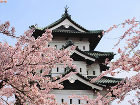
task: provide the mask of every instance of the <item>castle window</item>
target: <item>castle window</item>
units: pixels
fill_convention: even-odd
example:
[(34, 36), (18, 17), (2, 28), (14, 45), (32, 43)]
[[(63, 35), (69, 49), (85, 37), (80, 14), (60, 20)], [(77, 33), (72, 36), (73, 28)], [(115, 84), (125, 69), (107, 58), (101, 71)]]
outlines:
[(61, 102), (64, 103), (64, 99), (61, 99)]
[(64, 70), (66, 73), (66, 68)]
[(70, 104), (72, 104), (72, 99), (70, 99)]
[(55, 45), (56, 50), (57, 49), (57, 45)]
[(95, 71), (93, 71), (93, 75), (95, 75)]
[(57, 72), (59, 72), (59, 68), (57, 66)]
[(85, 46), (83, 46), (83, 50), (85, 50)]
[(80, 72), (82, 72), (82, 68), (80, 68)]
[(81, 100), (79, 98), (78, 100), (78, 104), (81, 104)]

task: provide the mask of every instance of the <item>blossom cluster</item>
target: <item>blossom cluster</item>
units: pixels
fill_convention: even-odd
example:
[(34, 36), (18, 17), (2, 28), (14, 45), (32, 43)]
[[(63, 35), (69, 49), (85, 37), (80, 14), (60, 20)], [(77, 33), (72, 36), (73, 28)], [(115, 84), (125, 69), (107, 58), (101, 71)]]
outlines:
[[(109, 103), (113, 100), (117, 98), (121, 100), (118, 102), (120, 102), (124, 99), (125, 95), (132, 90), (140, 89), (140, 51), (139, 47), (140, 39), (140, 22), (135, 20), (135, 18), (131, 19), (124, 20), (126, 21), (121, 24), (117, 25), (114, 25), (108, 29), (108, 30), (104, 32), (104, 34), (109, 32), (116, 28), (117, 28), (120, 26), (122, 26), (122, 28), (126, 27), (127, 24), (129, 27), (119, 39), (116, 45), (114, 46), (119, 46), (119, 44), (122, 40), (126, 40), (126, 45), (125, 43), (124, 49), (119, 48), (118, 51), (119, 58), (117, 59), (115, 60), (117, 61), (112, 62), (107, 59), (106, 58), (105, 64), (110, 66), (111, 67), (96, 78), (92, 79), (91, 82), (95, 82), (95, 81), (100, 79), (101, 78), (105, 75), (109, 73), (113, 76), (117, 73), (119, 73), (118, 69), (119, 70), (123, 70), (129, 72), (129, 71), (133, 71), (137, 72), (137, 75), (134, 76), (128, 79), (129, 78), (124, 79), (123, 81), (119, 83), (115, 86), (110, 88), (105, 96), (103, 96), (100, 94), (99, 93), (96, 99), (93, 99), (88, 102), (91, 103), (94, 105), (105, 105)], [(140, 91), (139, 93), (138, 90), (136, 95), (138, 96), (140, 95)], [(135, 105), (135, 103), (133, 103), (130, 101), (131, 104)]]
[[(23, 36), (17, 37), (15, 35), (15, 29), (12, 27), (10, 31), (10, 22), (6, 22), (0, 25), (0, 32), (6, 35), (17, 39), (18, 40), (15, 46), (11, 46), (7, 43), (0, 43), (0, 104), (13, 104), (20, 105), (24, 104), (33, 105), (57, 105), (54, 94), (48, 94), (53, 88), (57, 88), (62, 89), (63, 87), (59, 82), (63, 81), (72, 74), (69, 74), (64, 77), (63, 78), (60, 74), (59, 81), (57, 81), (57, 78), (50, 79), (49, 74), (52, 68), (54, 68), (56, 64), (63, 64), (66, 66), (76, 67), (72, 64), (72, 60), (70, 57), (70, 51), (65, 49), (57, 50), (55, 48), (46, 46), (52, 40), (52, 36), (51, 31), (47, 29), (41, 36), (36, 39), (32, 36), (35, 30), (34, 28), (26, 31)], [(113, 76), (118, 72), (114, 71), (117, 69), (126, 71), (130, 71), (132, 70), (138, 72), (138, 74), (129, 79), (127, 78), (115, 86), (110, 88), (105, 96), (102, 96), (99, 92), (96, 99), (90, 99), (86, 96), (81, 97), (77, 96), (71, 96), (77, 98), (88, 101), (87, 105), (108, 105), (113, 99), (119, 98), (121, 102), (127, 93), (132, 90), (140, 89), (140, 51), (139, 47), (140, 39), (140, 23), (134, 19), (127, 19), (123, 23), (118, 25), (114, 25), (103, 33), (107, 33), (116, 28), (120, 26), (124, 27), (128, 24), (130, 26), (119, 39), (116, 45), (117, 47), (121, 41), (125, 39), (127, 42), (123, 49), (119, 48), (118, 51), (119, 57), (116, 61), (110, 62), (107, 58), (104, 64), (110, 66), (110, 68), (96, 78), (90, 81), (94, 82), (109, 73)], [(12, 102), (7, 101), (8, 98), (14, 96), (16, 100), (10, 101)], [(140, 92), (137, 92), (137, 96), (139, 96)], [(75, 48), (73, 47), (70, 49), (72, 50)]]
[[(13, 104), (20, 105), (24, 104), (35, 105), (56, 105), (55, 95), (49, 93), (53, 88), (57, 88), (61, 89), (64, 87), (57, 81), (53, 81), (51, 80), (53, 79), (48, 76), (52, 68), (57, 64), (63, 64), (68, 66), (72, 66), (72, 60), (70, 57), (70, 53), (69, 51), (64, 49), (60, 50), (56, 50), (55, 48), (47, 46), (48, 42), (52, 40), (52, 36), (51, 31), (47, 29), (42, 35), (42, 36), (35, 39), (32, 35), (35, 30), (36, 29), (31, 29), (26, 31), (22, 36), (18, 37), (14, 36), (15, 32), (13, 27), (10, 31), (9, 29), (10, 25), (9, 22), (5, 22), (5, 23), (0, 25), (0, 33), (2, 33), (8, 36), (10, 36), (17, 39), (18, 40), (15, 46), (11, 46), (7, 43), (0, 43), (0, 100), (1, 104)], [(11, 101), (7, 101), (7, 99), (11, 97), (14, 96), (15, 100)]]

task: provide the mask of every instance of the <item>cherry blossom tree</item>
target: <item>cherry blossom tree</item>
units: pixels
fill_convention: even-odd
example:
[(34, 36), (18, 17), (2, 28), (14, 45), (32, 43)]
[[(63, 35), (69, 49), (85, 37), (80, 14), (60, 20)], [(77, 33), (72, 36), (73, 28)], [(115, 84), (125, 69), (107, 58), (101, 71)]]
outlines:
[[(51, 47), (47, 47), (48, 42), (52, 40), (51, 30), (46, 30), (46, 32), (42, 34), (42, 36), (35, 39), (32, 35), (33, 31), (34, 33), (34, 28), (31, 29), (25, 32), (23, 36), (17, 37), (14, 35), (15, 29), (13, 28), (9, 29), (10, 24), (7, 22), (0, 25), (0, 33), (10, 36), (17, 39), (17, 43), (16, 43), (15, 47), (8, 45), (8, 43), (0, 43), (0, 96), (0, 100), (1, 104), (12, 104), (5, 99), (15, 95), (15, 99), (12, 103), (17, 105), (20, 104), (24, 104), (47, 105), (45, 104), (52, 105), (56, 105), (55, 96), (48, 93), (54, 88), (64, 88), (58, 81), (52, 82), (49, 76), (49, 71), (50, 73), (51, 68), (55, 67), (55, 64), (62, 63), (65, 65), (72, 66), (72, 60), (70, 57), (70, 52), (67, 50), (57, 50)], [(94, 82), (99, 79), (105, 75), (109, 73), (113, 76), (121, 70), (128, 71), (134, 71), (139, 72), (134, 77), (124, 79), (124, 80), (115, 86), (110, 88), (105, 96), (102, 96), (99, 92), (96, 99), (90, 99), (86, 96), (81, 97), (73, 96), (71, 97), (76, 97), (82, 100), (88, 101), (88, 105), (108, 105), (112, 101), (119, 98), (121, 102), (124, 99), (125, 95), (132, 90), (140, 89), (140, 51), (139, 47), (140, 37), (140, 23), (134, 19), (129, 19), (122, 23), (118, 25), (114, 25), (104, 32), (105, 34), (114, 29), (120, 27), (124, 28), (125, 27), (129, 27), (120, 38), (118, 42), (115, 46), (119, 46), (119, 44), (122, 40), (126, 40), (127, 42), (123, 49), (119, 48), (118, 51), (119, 58), (115, 61), (111, 62), (106, 59), (105, 64), (110, 66), (109, 70), (103, 73), (96, 78), (90, 81)], [(140, 93), (138, 90), (136, 96), (140, 97)], [(135, 103), (129, 102), (133, 105)], [(61, 78), (64, 79), (66, 78)]]
[[(6, 104), (11, 105), (11, 104), (18, 105), (22, 105), (26, 104), (33, 105), (55, 105), (56, 103), (54, 96), (54, 95), (48, 93), (54, 88), (58, 88), (61, 89), (64, 87), (56, 81), (54, 82), (53, 83), (49, 75), (51, 69), (55, 67), (56, 64), (65, 64), (63, 65), (72, 67), (72, 60), (70, 57), (70, 52), (67, 50), (61, 49), (63, 50), (56, 50), (55, 48), (51, 47), (47, 47), (48, 42), (52, 40), (52, 35), (50, 30), (46, 30), (42, 35), (42, 36), (35, 39), (32, 35), (35, 29), (33, 28), (25, 32), (23, 36), (17, 37), (15, 35), (15, 30), (12, 26), (10, 30), (10, 23), (8, 22), (4, 22), (6, 23), (0, 25), (0, 33), (4, 34), (6, 35), (17, 39), (17, 44), (16, 42), (15, 46), (11, 46), (7, 43), (0, 43), (0, 105)], [(14, 96), (15, 100), (11, 101), (7, 101), (9, 100), (7, 99), (13, 96)]]
[[(130, 78), (127, 78), (123, 81), (117, 85), (111, 88), (109, 94), (113, 93), (111, 99), (119, 98), (121, 100), (118, 102), (122, 101), (127, 93), (133, 90), (139, 89), (140, 89), (140, 44), (139, 46), (140, 40), (140, 22), (135, 20), (135, 18), (131, 18), (133, 19), (128, 19), (123, 22), (124, 23), (117, 25), (113, 25), (109, 30), (105, 31), (108, 32), (115, 28), (121, 27), (123, 28), (127, 27), (127, 29), (119, 39), (119, 40), (115, 46), (119, 46), (119, 43), (123, 40), (127, 41), (123, 49), (119, 48), (118, 51), (119, 58), (114, 62), (108, 62), (108, 61), (105, 63), (110, 65), (110, 69), (106, 72), (110, 72), (112, 74), (110, 75), (115, 75), (115, 74), (120, 72), (120, 70), (129, 72), (130, 71), (134, 71), (138, 73)], [(140, 94), (139, 90), (138, 90), (136, 95), (138, 98), (139, 101), (140, 99)], [(136, 104), (131, 102), (132, 105)], [(140, 101), (136, 102), (139, 103), (140, 103)], [(119, 71), (114, 71), (117, 70)], [(107, 96), (108, 98), (108, 95)]]
[(125, 28), (126, 26), (127, 30), (124, 33), (119, 39), (115, 46), (119, 46), (120, 42), (124, 40), (126, 41), (126, 43), (123, 49), (119, 48), (118, 51), (118, 59), (115, 60), (117, 61), (112, 62), (107, 59), (106, 58), (105, 64), (110, 66), (109, 70), (107, 70), (100, 75), (96, 78), (91, 80), (91, 82), (96, 82), (94, 81), (98, 80), (109, 73), (113, 76), (121, 71), (125, 71), (129, 72), (130, 71), (134, 71), (138, 73), (130, 78), (126, 78), (115, 86), (114, 86), (109, 89), (108, 88), (108, 93), (104, 96), (103, 96), (99, 93), (97, 93), (97, 98), (95, 99), (90, 99), (86, 96), (81, 97), (75, 96), (71, 96), (74, 98), (79, 98), (79, 99), (88, 101), (88, 104), (86, 105), (106, 105), (110, 104), (113, 100), (118, 99), (119, 99), (118, 103), (120, 103), (125, 97), (127, 93), (133, 90), (137, 90), (136, 95), (138, 97), (138, 101), (137, 103), (133, 103), (131, 99), (129, 102), (133, 105), (140, 104), (140, 90), (139, 92), (140, 86), (140, 45), (139, 47), (140, 39), (140, 22), (135, 20), (135, 18), (131, 19), (129, 19), (124, 21), (123, 23), (118, 25), (114, 25), (108, 29), (108, 30), (103, 33), (104, 35), (109, 32), (119, 27)]

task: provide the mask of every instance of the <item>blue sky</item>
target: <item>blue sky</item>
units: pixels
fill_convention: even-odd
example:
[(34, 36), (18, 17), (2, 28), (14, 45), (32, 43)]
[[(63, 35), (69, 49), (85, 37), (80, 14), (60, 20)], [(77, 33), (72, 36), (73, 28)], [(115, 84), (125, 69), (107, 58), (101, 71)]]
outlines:
[[(7, 3), (0, 3), (0, 22), (10, 21), (12, 27), (13, 25), (16, 29), (16, 35), (18, 36), (23, 34), (31, 25), (38, 24), (39, 27), (44, 27), (59, 19), (62, 15), (64, 12), (64, 7), (67, 5), (69, 7), (68, 11), (74, 21), (81, 25), (87, 29), (92, 30), (96, 30), (101, 29), (105, 30), (107, 29), (114, 24), (118, 24), (123, 22), (126, 19), (136, 17), (137, 20), (140, 20), (140, 0), (7, 0)], [(96, 50), (103, 51), (112, 51), (116, 54), (117, 49), (112, 49), (118, 38), (121, 34), (120, 30), (116, 29), (116, 30), (111, 32), (111, 33), (105, 35), (100, 42), (97, 47)], [(6, 41), (12, 45), (14, 45), (15, 40), (4, 36), (0, 33), (0, 41)], [(124, 45), (126, 43), (122, 43), (119, 47)]]
[[(105, 30), (107, 29), (114, 24), (118, 24), (122, 22), (126, 19), (135, 17), (139, 22), (140, 18), (140, 0), (7, 0), (7, 3), (0, 3), (0, 22), (10, 21), (11, 25), (15, 27), (16, 29), (16, 35), (18, 36), (24, 33), (25, 29), (26, 31), (30, 25), (38, 24), (39, 27), (44, 27), (59, 19), (64, 12), (64, 8), (67, 4), (69, 8), (69, 13), (74, 21), (81, 25), (87, 29), (92, 30), (96, 30), (101, 29)], [(121, 35), (119, 30), (117, 30), (110, 33), (103, 37), (96, 50), (103, 51), (113, 51), (115, 52), (117, 50), (112, 50), (113, 46), (118, 39), (115, 38), (117, 38)], [(6, 41), (8, 42), (12, 45), (14, 45), (15, 40), (6, 37), (1, 34), (0, 35), (0, 41)]]
[[(126, 19), (136, 17), (137, 20), (140, 20), (140, 12), (139, 14), (140, 6), (140, 0), (7, 0), (7, 3), (0, 3), (0, 22), (10, 21), (11, 25), (15, 27), (16, 29), (16, 35), (18, 36), (24, 33), (25, 29), (26, 31), (30, 25), (38, 24), (39, 27), (44, 27), (59, 19), (64, 12), (64, 8), (67, 4), (69, 8), (69, 13), (74, 21), (75, 21), (84, 27), (90, 30), (94, 30), (101, 29), (105, 30), (107, 29), (114, 24), (118, 24), (122, 22)], [(102, 38), (101, 42), (97, 48), (96, 49), (96, 50), (103, 51), (103, 47), (105, 51), (113, 51), (112, 48), (117, 39), (115, 40), (113, 39), (121, 35), (120, 34), (119, 32), (115, 32), (108, 35), (107, 35), (103, 38)], [(0, 36), (0, 40), (7, 41), (12, 44), (14, 43), (9, 38)]]

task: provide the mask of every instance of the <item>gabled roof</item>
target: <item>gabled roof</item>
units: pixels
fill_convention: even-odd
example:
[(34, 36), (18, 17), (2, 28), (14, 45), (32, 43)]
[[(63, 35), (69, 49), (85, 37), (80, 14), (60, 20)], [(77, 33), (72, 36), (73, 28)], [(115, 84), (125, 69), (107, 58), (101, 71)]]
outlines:
[[(100, 84), (95, 83), (91, 83), (89, 79), (85, 77), (78, 73), (75, 74), (75, 73), (74, 74), (69, 76), (67, 79), (72, 78), (70, 77), (74, 78), (73, 77), (77, 80), (87, 85), (88, 86), (89, 86), (93, 89), (95, 89), (102, 90), (104, 86)], [(77, 71), (74, 69), (69, 69), (66, 73), (62, 74), (62, 77), (64, 77), (68, 74), (72, 72), (75, 72)], [(57, 78), (58, 81), (60, 78)], [(66, 81), (64, 80), (60, 82)]]
[[(98, 80), (91, 84), (101, 87), (103, 87), (115, 85), (123, 80), (122, 78), (116, 78), (104, 76), (99, 80)], [(87, 81), (88, 83), (92, 80), (91, 79), (98, 77), (96, 76), (90, 76), (86, 77), (79, 73), (74, 74), (85, 81)], [(63, 77), (72, 72), (76, 72), (76, 70), (74, 69), (69, 69), (68, 71), (63, 74), (62, 73), (62, 77)], [(60, 78), (57, 78), (58, 81)]]
[[(92, 33), (90, 34), (97, 33), (101, 33), (104, 31), (102, 30), (88, 30), (83, 27), (77, 23), (73, 20), (71, 19), (71, 15), (68, 14), (67, 10), (65, 10), (65, 12), (62, 16), (61, 18), (49, 25), (43, 28), (43, 30), (52, 28), (53, 27), (59, 24), (65, 20), (66, 19), (67, 19), (72, 23), (79, 28), (85, 32), (82, 33)], [(71, 28), (75, 29), (75, 28), (71, 26), (67, 28), (63, 27), (63, 25), (58, 28), (53, 30), (55, 32), (66, 32), (66, 33), (69, 31), (65, 31)], [(71, 31), (71, 30), (70, 29), (70, 31)], [(78, 30), (77, 29), (77, 31), (78, 31)]]
[(63, 25), (60, 26), (52, 31), (61, 32), (81, 32), (72, 26), (67, 26), (67, 27)]
[[(62, 16), (61, 18), (49, 25), (43, 28), (38, 28), (37, 26), (36, 29), (41, 30), (49, 29), (59, 24), (65, 20), (66, 19), (67, 19), (72, 23), (79, 28), (85, 32), (81, 32), (75, 29), (74, 27), (70, 26), (67, 28), (62, 25), (59, 27), (51, 31), (54, 32), (62, 32), (69, 33), (70, 30), (72, 32), (73, 31), (73, 33), (75, 32), (76, 33), (81, 33), (88, 34), (86, 33), (93, 34), (98, 34), (99, 32), (99, 34), (103, 32), (103, 30), (88, 30), (83, 27), (77, 23), (73, 20), (71, 18), (71, 14), (70, 16), (66, 10), (65, 11), (65, 12)], [(34, 25), (31, 27), (35, 27)], [(71, 29), (74, 29), (74, 32), (73, 30)]]
[(60, 19), (49, 25), (44, 28), (45, 29), (49, 29), (57, 25), (62, 22), (66, 19), (67, 19), (76, 26), (81, 29), (85, 31), (85, 32), (89, 32), (89, 31), (80, 25), (76, 23), (76, 22), (71, 19), (71, 15), (69, 15), (67, 10), (65, 10), (65, 12)]

